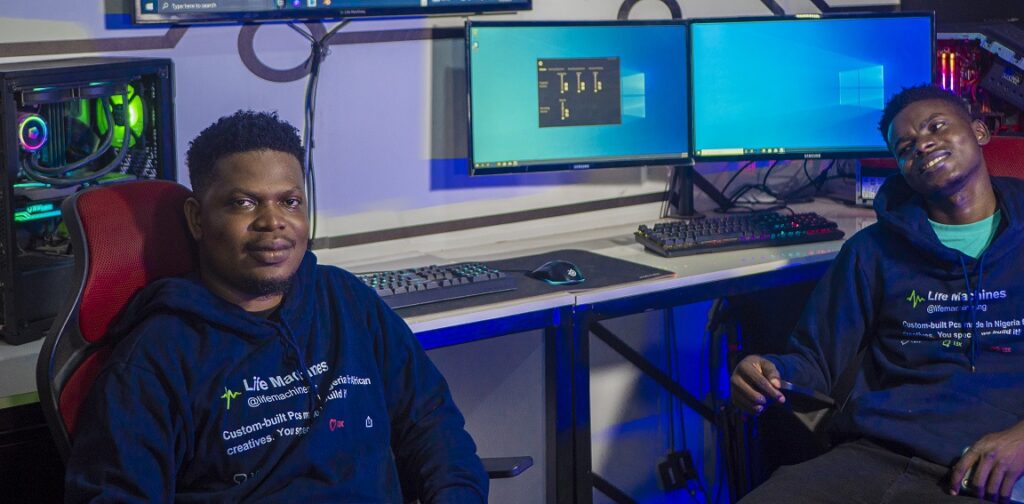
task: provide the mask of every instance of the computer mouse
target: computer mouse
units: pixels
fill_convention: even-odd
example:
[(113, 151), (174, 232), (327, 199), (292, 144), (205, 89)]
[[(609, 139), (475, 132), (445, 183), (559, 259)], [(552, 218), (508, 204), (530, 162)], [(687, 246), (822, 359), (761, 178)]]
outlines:
[(574, 264), (568, 261), (558, 260), (553, 260), (545, 263), (528, 273), (530, 277), (542, 280), (551, 285), (565, 285), (576, 284), (584, 282), (585, 278), (582, 271)]

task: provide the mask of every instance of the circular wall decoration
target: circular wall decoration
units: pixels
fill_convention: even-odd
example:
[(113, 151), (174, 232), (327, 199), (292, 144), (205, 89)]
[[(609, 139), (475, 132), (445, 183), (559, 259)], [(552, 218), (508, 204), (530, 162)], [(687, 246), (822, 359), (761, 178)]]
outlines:
[[(619, 20), (627, 20), (630, 12), (636, 4), (642, 0), (624, 0), (619, 10), (617, 18)], [(672, 19), (683, 19), (682, 10), (677, 0), (659, 0), (668, 7), (671, 13)]]
[[(290, 82), (300, 80), (309, 74), (309, 60), (308, 56), (299, 66), (284, 70), (272, 68), (261, 61), (256, 54), (254, 44), (256, 32), (261, 28), (261, 23), (243, 25), (240, 30), (238, 38), (238, 51), (243, 64), (255, 75), (270, 82)], [(312, 37), (320, 39), (327, 33), (322, 23), (305, 23)]]

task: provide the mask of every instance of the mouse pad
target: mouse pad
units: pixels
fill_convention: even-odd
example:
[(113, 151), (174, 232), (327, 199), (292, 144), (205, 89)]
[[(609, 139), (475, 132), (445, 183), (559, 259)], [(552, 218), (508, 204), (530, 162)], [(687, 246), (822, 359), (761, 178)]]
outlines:
[[(673, 276), (672, 272), (642, 265), (581, 250), (567, 249), (528, 256), (499, 260), (479, 260), (483, 264), (503, 271), (517, 280), (516, 290), (402, 308), (396, 311), (403, 317), (412, 317), (439, 312), (519, 299), (561, 291), (575, 291), (605, 287), (664, 276)], [(587, 281), (578, 284), (555, 286), (550, 285), (543, 281), (525, 275), (550, 260), (560, 260), (573, 262), (582, 272)]]

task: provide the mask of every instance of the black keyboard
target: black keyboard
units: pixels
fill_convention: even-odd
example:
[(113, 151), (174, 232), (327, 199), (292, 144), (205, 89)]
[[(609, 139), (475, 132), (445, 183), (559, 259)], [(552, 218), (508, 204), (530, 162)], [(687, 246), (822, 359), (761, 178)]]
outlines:
[(653, 224), (653, 228), (642, 224), (635, 233), (635, 239), (649, 250), (666, 257), (689, 255), (711, 252), (834, 240), (841, 239), (844, 235), (836, 223), (814, 213), (803, 213), (792, 215), (769, 212), (761, 212)]
[(491, 293), (514, 290), (516, 286), (515, 279), (498, 270), (489, 267), (480, 263), (468, 262), (444, 265), (436, 265), (398, 270), (355, 274), (359, 279), (375, 290), (390, 307), (398, 308), (450, 300)]

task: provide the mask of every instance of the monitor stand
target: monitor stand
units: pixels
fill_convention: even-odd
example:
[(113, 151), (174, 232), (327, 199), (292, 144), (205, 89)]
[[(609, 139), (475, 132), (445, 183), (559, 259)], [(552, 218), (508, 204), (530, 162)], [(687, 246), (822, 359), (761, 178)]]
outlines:
[(695, 219), (704, 218), (703, 214), (694, 210), (694, 184), (707, 195), (722, 209), (727, 209), (733, 206), (732, 202), (694, 168), (694, 163), (691, 161), (686, 164), (673, 166), (671, 176), (667, 198), (667, 209), (665, 217), (684, 219)]

